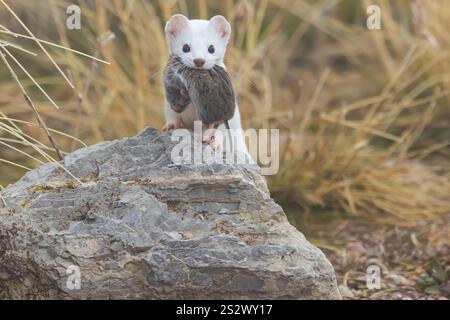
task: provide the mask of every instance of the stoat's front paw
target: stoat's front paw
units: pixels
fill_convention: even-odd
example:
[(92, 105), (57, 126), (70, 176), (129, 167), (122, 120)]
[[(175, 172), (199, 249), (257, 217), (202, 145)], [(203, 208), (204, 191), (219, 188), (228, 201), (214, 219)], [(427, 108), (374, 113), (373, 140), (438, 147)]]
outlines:
[(184, 124), (181, 120), (174, 123), (169, 123), (165, 125), (162, 129), (162, 131), (168, 131), (181, 128), (184, 128)]

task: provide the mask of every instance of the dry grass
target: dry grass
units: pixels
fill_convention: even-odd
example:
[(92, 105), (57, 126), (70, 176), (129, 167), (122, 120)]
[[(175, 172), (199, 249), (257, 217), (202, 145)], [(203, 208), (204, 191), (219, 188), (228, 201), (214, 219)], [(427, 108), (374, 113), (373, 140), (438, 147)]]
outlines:
[[(32, 81), (23, 80), (24, 88), (29, 90), (41, 117), (52, 127), (70, 136), (57, 135), (58, 144), (67, 152), (81, 147), (70, 135), (75, 136), (88, 144), (134, 134), (146, 126), (160, 128), (163, 124), (162, 69), (167, 61), (167, 50), (163, 30), (164, 23), (174, 12), (204, 18), (221, 13), (232, 22), (234, 33), (227, 61), (237, 93), (245, 128), (279, 128), (282, 134), (280, 173), (268, 180), (274, 196), (285, 204), (297, 203), (307, 210), (323, 207), (394, 223), (410, 224), (450, 211), (450, 184), (448, 140), (450, 136), (450, 112), (448, 107), (450, 88), (450, 70), (448, 60), (450, 40), (450, 3), (446, 1), (377, 1), (382, 9), (383, 31), (368, 31), (365, 27), (365, 1), (339, 0), (308, 1), (304, 0), (216, 1), (79, 1), (83, 13), (81, 31), (67, 31), (63, 14), (70, 2), (61, 0), (38, 0), (50, 8), (27, 16), (35, 2), (16, 0), (13, 8), (36, 35), (64, 46), (78, 49), (110, 62), (110, 66), (102, 66), (70, 51), (49, 47), (48, 51), (74, 86), (74, 90), (62, 79), (53, 63), (43, 63), (45, 55), (32, 56), (28, 53), (17, 50), (25, 66), (54, 102), (37, 90), (31, 91)], [(41, 149), (51, 153), (51, 145), (43, 144), (48, 135), (28, 122), (35, 122), (33, 113), (4, 69), (0, 69), (0, 110), (5, 114), (0, 123), (13, 119), (23, 132), (41, 142)], [(5, 160), (0, 168), (0, 183), (6, 184), (18, 178), (26, 168), (48, 160), (30, 146), (15, 138), (4, 142), (27, 154), (8, 148), (0, 148), (0, 158)], [(29, 39), (16, 39), (5, 33), (0, 33), (0, 40), (11, 42), (33, 52), (40, 48)], [(3, 26), (18, 33), (21, 27), (0, 10)], [(10, 170), (11, 162), (23, 167), (17, 171)], [(0, 139), (12, 139), (0, 131)], [(61, 110), (54, 110), (54, 104), (60, 105)]]

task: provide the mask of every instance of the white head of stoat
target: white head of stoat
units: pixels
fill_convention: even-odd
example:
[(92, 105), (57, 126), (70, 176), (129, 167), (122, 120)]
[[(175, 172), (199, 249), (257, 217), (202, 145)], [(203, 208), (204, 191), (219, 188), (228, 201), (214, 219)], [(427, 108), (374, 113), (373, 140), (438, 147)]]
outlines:
[(215, 16), (209, 20), (189, 20), (184, 15), (176, 14), (166, 23), (165, 31), (169, 47), (170, 54), (178, 56), (185, 65), (192, 68), (206, 69), (210, 69), (217, 65), (224, 66), (224, 59), (228, 43), (231, 33), (231, 27), (228, 21), (222, 16)]

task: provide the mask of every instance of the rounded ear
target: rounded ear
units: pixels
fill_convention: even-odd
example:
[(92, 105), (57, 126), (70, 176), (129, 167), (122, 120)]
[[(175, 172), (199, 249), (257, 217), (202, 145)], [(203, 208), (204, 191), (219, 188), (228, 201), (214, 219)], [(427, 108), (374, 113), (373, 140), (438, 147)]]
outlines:
[(174, 14), (166, 24), (165, 31), (168, 36), (176, 37), (181, 31), (182, 30), (188, 25), (189, 21), (184, 15), (178, 14)]
[(212, 17), (209, 22), (209, 23), (219, 35), (222, 38), (228, 41), (230, 37), (231, 33), (231, 27), (230, 23), (226, 20), (226, 18), (220, 15), (219, 15)]

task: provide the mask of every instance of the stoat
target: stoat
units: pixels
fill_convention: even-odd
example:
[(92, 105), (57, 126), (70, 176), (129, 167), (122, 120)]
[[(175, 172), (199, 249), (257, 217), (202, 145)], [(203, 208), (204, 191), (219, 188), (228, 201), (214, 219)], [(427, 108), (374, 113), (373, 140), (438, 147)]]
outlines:
[[(226, 67), (224, 63), (224, 58), (231, 33), (231, 27), (228, 21), (222, 16), (216, 16), (209, 20), (188, 20), (185, 16), (178, 14), (172, 17), (166, 24), (165, 30), (171, 58), (174, 62), (183, 64), (187, 69), (212, 70), (216, 67), (219, 67), (226, 71)], [(180, 77), (181, 84), (184, 84), (187, 90), (175, 91), (175, 87), (165, 86), (165, 101), (164, 110), (166, 123), (163, 130), (170, 130), (185, 127), (183, 128), (193, 129), (194, 121), (200, 120), (199, 114), (194, 105), (189, 97), (189, 89), (183, 81), (187, 79)], [(228, 120), (229, 128), (233, 131), (234, 139), (232, 146), (233, 150), (243, 152), (248, 155), (247, 148), (245, 144), (241, 124), (239, 107), (235, 101), (235, 108), (231, 108), (225, 103), (221, 104), (228, 108), (222, 112), (225, 117), (232, 117)], [(200, 116), (204, 119), (213, 119), (218, 116), (216, 108), (216, 114), (207, 114), (208, 110), (206, 107), (202, 112), (207, 112)], [(219, 130), (226, 130), (225, 126), (222, 124), (218, 126)], [(212, 100), (217, 99), (217, 97), (211, 97)], [(169, 62), (169, 68), (172, 62)]]

